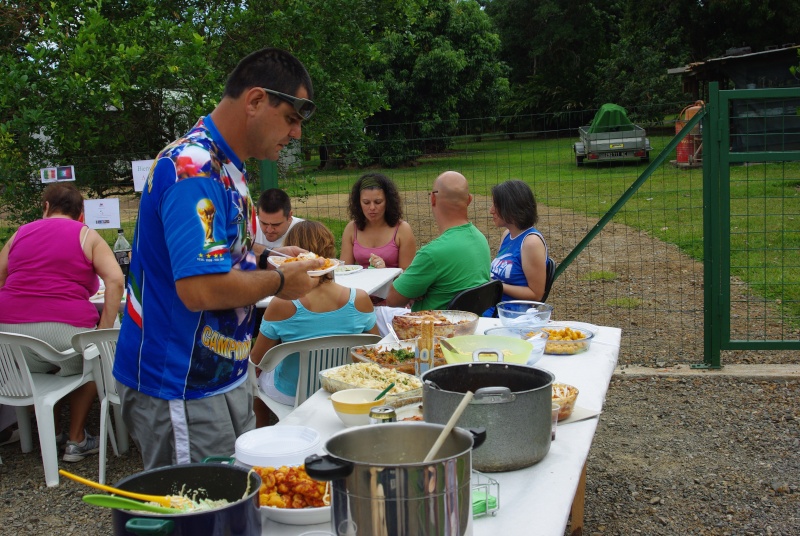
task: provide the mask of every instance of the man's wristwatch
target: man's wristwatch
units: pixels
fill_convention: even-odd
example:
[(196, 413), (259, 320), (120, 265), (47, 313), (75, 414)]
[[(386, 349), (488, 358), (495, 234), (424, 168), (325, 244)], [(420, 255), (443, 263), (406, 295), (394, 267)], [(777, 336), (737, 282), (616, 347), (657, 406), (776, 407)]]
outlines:
[(258, 267), (261, 269), (267, 269), (267, 259), (270, 253), (270, 250), (266, 247), (263, 252), (260, 254), (258, 262)]

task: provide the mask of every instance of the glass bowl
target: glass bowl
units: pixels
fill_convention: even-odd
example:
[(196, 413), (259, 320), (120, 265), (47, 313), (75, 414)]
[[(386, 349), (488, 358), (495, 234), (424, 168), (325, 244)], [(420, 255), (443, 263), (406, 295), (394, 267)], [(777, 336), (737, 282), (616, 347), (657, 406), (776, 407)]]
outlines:
[(550, 333), (544, 351), (546, 354), (563, 355), (572, 355), (584, 352), (588, 350), (595, 333), (589, 329), (576, 327), (567, 323), (550, 323), (542, 328), (545, 332)]
[(539, 327), (548, 323), (552, 314), (553, 306), (545, 303), (525, 300), (514, 300), (510, 301), (500, 302), (497, 306), (497, 312), (503, 326), (510, 327)]
[(392, 326), (400, 340), (414, 339), (420, 337), (423, 319), (428, 315), (434, 318), (434, 336), (438, 337), (447, 338), (462, 335), (471, 335), (475, 333), (477, 327), (479, 316), (473, 313), (463, 311), (443, 310), (431, 310), (427, 311), (421, 311), (395, 316), (392, 320)]

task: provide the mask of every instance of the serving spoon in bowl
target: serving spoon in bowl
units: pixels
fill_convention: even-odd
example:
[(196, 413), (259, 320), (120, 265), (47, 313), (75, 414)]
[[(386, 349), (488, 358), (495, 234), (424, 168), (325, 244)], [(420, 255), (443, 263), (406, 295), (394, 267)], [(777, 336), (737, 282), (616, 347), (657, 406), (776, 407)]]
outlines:
[(191, 505), (191, 499), (175, 495), (166, 496), (142, 494), (124, 490), (105, 485), (79, 476), (60, 469), (59, 474), (80, 483), (100, 490), (130, 498), (148, 502), (153, 502), (157, 503), (163, 507), (181, 507)]
[(183, 510), (175, 508), (169, 508), (150, 504), (119, 496), (93, 494), (83, 495), (82, 500), (87, 503), (92, 505), (123, 510), (140, 511), (156, 513), (163, 513), (167, 514), (184, 512)]

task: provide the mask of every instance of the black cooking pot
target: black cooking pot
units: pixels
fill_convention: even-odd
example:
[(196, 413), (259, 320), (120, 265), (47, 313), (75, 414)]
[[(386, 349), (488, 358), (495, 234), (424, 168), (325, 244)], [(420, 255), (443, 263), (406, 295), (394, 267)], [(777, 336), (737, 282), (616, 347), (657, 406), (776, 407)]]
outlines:
[(164, 535), (185, 536), (261, 536), (261, 519), (259, 511), (258, 494), (262, 479), (258, 474), (235, 465), (194, 463), (164, 467), (138, 473), (120, 480), (115, 487), (128, 491), (156, 495), (189, 494), (198, 491), (198, 499), (227, 500), (230, 504), (217, 509), (176, 514), (160, 514), (126, 511), (114, 509), (112, 513), (114, 536)]

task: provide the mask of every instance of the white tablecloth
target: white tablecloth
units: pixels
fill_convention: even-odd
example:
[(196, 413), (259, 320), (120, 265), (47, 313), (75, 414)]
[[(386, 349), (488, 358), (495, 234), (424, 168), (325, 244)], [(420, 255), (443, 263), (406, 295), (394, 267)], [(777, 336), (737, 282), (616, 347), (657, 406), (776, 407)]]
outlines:
[[(589, 419), (560, 426), (547, 456), (540, 462), (528, 468), (510, 472), (488, 474), (499, 482), (500, 496), (499, 509), (495, 515), (476, 518), (473, 523), (473, 532), (476, 536), (508, 534), (520, 534), (523, 527), (530, 527), (523, 533), (558, 536), (563, 536), (582, 470), (590, 449), (598, 421), (597, 416)], [(602, 409), (609, 383), (617, 362), (621, 337), (621, 329), (601, 326), (588, 351), (574, 356), (544, 356), (535, 366), (555, 373), (557, 381), (576, 386), (580, 391), (576, 405), (597, 412)], [(324, 441), (333, 434), (346, 429), (334, 412), (327, 393), (321, 389), (278, 424), (310, 426), (320, 433)], [(283, 525), (267, 520), (261, 533), (266, 536), (296, 536), (311, 530), (331, 530), (330, 524), (307, 526)], [(500, 322), (495, 319), (480, 319), (477, 333)]]
[[(382, 269), (365, 269), (354, 273), (342, 274), (335, 274), (335, 281), (343, 286), (365, 290), (369, 295), (373, 295), (383, 298), (387, 297), (392, 281), (403, 271), (399, 268), (384, 268)], [(256, 306), (260, 308), (266, 308), (273, 297), (269, 296), (257, 302)]]

